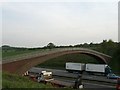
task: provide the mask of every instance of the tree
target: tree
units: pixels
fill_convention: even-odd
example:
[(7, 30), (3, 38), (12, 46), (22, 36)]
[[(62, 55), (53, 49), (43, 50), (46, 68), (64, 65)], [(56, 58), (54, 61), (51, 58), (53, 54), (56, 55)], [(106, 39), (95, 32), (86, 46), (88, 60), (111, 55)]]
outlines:
[(47, 48), (51, 49), (56, 47), (55, 46), (53, 43), (49, 43), (47, 46)]
[(89, 48), (89, 44), (85, 43), (84, 42), (83, 47), (87, 48), (88, 46)]
[(91, 47), (94, 45), (92, 42), (88, 45)]
[(110, 39), (109, 38), (108, 45), (108, 46), (114, 48), (115, 47), (115, 43)]
[(120, 62), (120, 42), (117, 47), (116, 51), (113, 56), (113, 61), (112, 59), (111, 65), (113, 65), (115, 72), (116, 70), (119, 74), (120, 68), (120, 64), (119, 66)]

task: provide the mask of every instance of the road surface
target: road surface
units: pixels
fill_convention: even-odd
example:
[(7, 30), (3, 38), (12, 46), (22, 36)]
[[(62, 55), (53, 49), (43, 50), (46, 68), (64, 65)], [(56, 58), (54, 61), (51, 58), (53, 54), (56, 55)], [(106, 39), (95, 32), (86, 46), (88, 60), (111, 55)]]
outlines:
[[(115, 87), (117, 86), (115, 86), (117, 82), (116, 80), (108, 79), (104, 76), (100, 76), (90, 75), (84, 75), (83, 73), (82, 77), (83, 81), (82, 79), (84, 86), (84, 88), (105, 88), (107, 90), (108, 89), (115, 90)], [(36, 73), (37, 74), (44, 70), (48, 71), (52, 71), (53, 73), (53, 78), (57, 79), (58, 80), (65, 81), (69, 82), (74, 83), (74, 82), (78, 75), (77, 73), (69, 73), (68, 71), (64, 70), (50, 69), (44, 68), (40, 68), (34, 67), (30, 69), (29, 72)]]

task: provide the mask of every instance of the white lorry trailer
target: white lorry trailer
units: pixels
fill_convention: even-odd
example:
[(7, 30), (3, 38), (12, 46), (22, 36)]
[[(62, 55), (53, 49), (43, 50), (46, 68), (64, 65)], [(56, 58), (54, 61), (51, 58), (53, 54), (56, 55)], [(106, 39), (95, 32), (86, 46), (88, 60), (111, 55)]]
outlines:
[(105, 75), (110, 74), (108, 73), (113, 73), (111, 72), (111, 68), (106, 64), (86, 64), (86, 66), (85, 71), (91, 73), (101, 73)]
[(77, 71), (81, 72), (85, 70), (85, 64), (83, 63), (77, 63), (67, 62), (66, 65), (66, 70), (70, 72)]

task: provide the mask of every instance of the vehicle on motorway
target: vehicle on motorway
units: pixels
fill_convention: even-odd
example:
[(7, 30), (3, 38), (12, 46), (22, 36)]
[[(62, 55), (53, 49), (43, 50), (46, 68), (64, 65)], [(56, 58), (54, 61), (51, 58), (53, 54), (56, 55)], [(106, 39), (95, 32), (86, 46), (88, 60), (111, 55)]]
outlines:
[(24, 76), (28, 76), (29, 75), (27, 70), (24, 74), (21, 75)]
[(106, 76), (110, 73), (112, 73), (112, 71), (110, 67), (108, 65), (104, 64), (91, 64), (79, 63), (67, 62), (66, 65), (66, 70), (70, 72), (76, 72), (74, 71), (83, 72), (84, 71), (90, 73), (88, 74), (93, 74), (97, 73), (104, 74)]
[(116, 90), (120, 90), (120, 78), (118, 78), (117, 81)]
[(82, 75), (78, 74), (78, 76), (76, 80), (75, 79), (75, 84), (73, 88), (76, 89), (83, 89), (84, 87), (84, 85), (82, 83)]
[(43, 70), (40, 74), (40, 75), (37, 76), (38, 83), (39, 82), (44, 82), (48, 81), (53, 80), (52, 76), (52, 72), (44, 71)]
[(107, 76), (108, 79), (116, 79), (120, 78), (120, 77), (116, 75), (113, 73), (109, 73)]
[(112, 73), (112, 71), (110, 67), (108, 65), (104, 64), (86, 64), (86, 66), (85, 71), (89, 73), (100, 73), (105, 75), (106, 76), (110, 73)]
[(67, 62), (66, 65), (66, 70), (70, 72), (81, 72), (85, 70), (85, 64), (83, 63), (77, 63)]

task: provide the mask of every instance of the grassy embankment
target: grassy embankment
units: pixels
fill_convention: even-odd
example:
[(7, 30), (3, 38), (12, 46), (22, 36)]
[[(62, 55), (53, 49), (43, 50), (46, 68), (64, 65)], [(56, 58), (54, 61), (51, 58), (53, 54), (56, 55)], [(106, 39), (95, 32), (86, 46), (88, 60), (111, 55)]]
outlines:
[(37, 65), (37, 67), (43, 67), (50, 68), (54, 68), (65, 69), (65, 63), (68, 62), (72, 62), (85, 63), (102, 63), (98, 61), (94, 58), (83, 54), (84, 55), (80, 54), (67, 54), (69, 55), (65, 55), (54, 58), (47, 61), (41, 64)]
[(2, 74), (2, 88), (52, 88), (52, 86), (50, 85), (46, 85), (31, 81), (31, 80), (26, 77), (21, 76), (17, 75), (4, 72)]
[(52, 89), (50, 90), (54, 89), (53, 90), (56, 88), (58, 90), (75, 90), (71, 88), (66, 88), (68, 87), (64, 88), (54, 87), (50, 84), (49, 83), (45, 85), (46, 84), (39, 83), (32, 81), (26, 77), (21, 76), (17, 75), (4, 72), (2, 74), (2, 86), (3, 90), (5, 89), (6, 90), (10, 90), (6, 88), (26, 88), (27, 89), (28, 87), (28, 90), (35, 89), (33, 88), (40, 90), (47, 90)]

